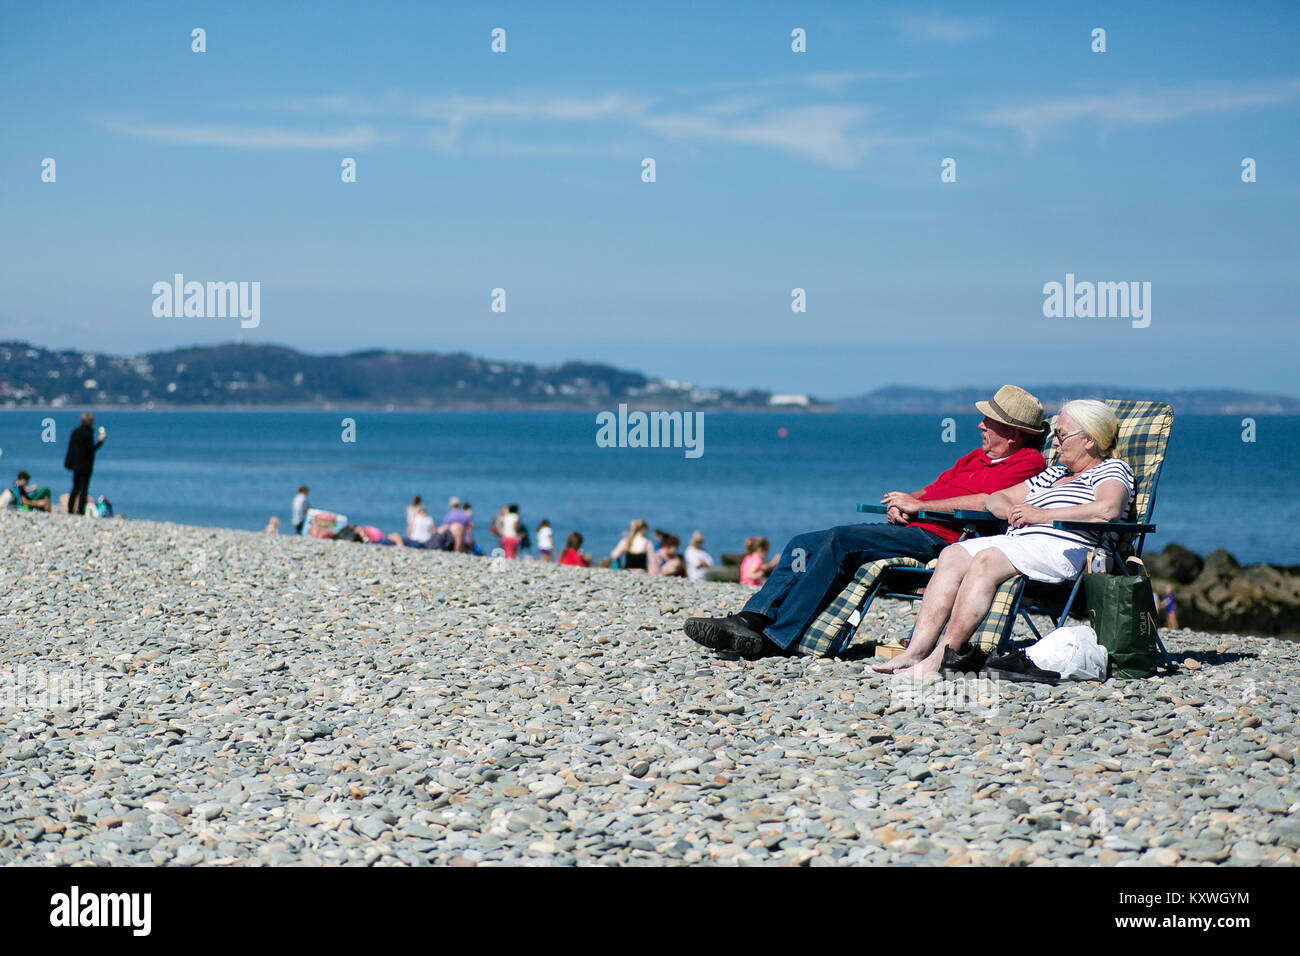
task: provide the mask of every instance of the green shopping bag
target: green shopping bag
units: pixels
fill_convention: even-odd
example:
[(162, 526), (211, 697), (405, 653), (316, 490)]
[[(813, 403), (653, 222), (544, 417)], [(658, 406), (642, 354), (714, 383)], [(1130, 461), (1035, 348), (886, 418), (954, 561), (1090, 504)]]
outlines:
[(1111, 676), (1127, 678), (1143, 678), (1152, 676), (1157, 670), (1157, 622), (1154, 595), (1148, 578), (1143, 574), (1124, 575), (1086, 572), (1083, 581), (1092, 626), (1101, 645), (1108, 650)]

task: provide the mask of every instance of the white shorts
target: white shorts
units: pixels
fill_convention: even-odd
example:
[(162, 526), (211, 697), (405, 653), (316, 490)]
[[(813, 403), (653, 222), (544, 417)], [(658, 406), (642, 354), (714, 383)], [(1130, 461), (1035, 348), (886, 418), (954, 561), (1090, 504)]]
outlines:
[[(1020, 574), (1035, 581), (1054, 583), (1074, 580), (1082, 571), (1089, 549), (1048, 535), (1026, 534), (1013, 536), (1003, 535), (970, 538), (956, 543), (973, 556), (988, 548), (997, 548)], [(1094, 570), (1104, 570), (1108, 561), (1100, 552), (1094, 557)]]

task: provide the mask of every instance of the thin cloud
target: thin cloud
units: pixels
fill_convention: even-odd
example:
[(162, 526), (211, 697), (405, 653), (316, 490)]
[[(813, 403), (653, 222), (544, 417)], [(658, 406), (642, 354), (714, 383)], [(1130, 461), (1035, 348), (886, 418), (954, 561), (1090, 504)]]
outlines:
[(214, 146), (238, 149), (304, 149), (313, 150), (366, 148), (383, 139), (371, 126), (359, 126), (348, 129), (325, 131), (310, 131), (272, 126), (238, 126), (186, 123), (132, 123), (108, 121), (103, 124), (116, 132), (138, 139), (181, 145)]
[(906, 81), (926, 76), (926, 71), (881, 69), (862, 69), (792, 75), (773, 76), (698, 84), (677, 88), (678, 92), (692, 93), (707, 92), (751, 91), (769, 89), (786, 89), (809, 88), (828, 93), (839, 94), (850, 86), (877, 81)]
[(457, 94), (425, 97), (391, 93), (377, 99), (347, 95), (333, 95), (290, 101), (286, 106), (295, 111), (361, 117), (383, 117), (430, 120), (461, 124), (507, 120), (588, 122), (604, 119), (624, 119), (638, 115), (648, 108), (650, 100), (612, 93), (591, 97), (542, 95), (533, 93), (487, 96)]
[(1250, 86), (1199, 87), (1147, 92), (1126, 92), (1048, 99), (1017, 106), (999, 108), (983, 112), (976, 117), (985, 123), (1017, 128), (1032, 144), (1039, 134), (1051, 128), (1084, 119), (1138, 125), (1156, 124), (1199, 114), (1259, 108), (1289, 102), (1300, 96), (1300, 80), (1290, 79)]
[[(296, 129), (284, 125), (236, 126), (195, 123), (107, 123), (115, 131), (137, 138), (188, 145), (252, 149), (324, 149), (361, 148), (382, 141), (418, 142), (443, 154), (525, 156), (613, 155), (632, 142), (643, 148), (647, 133), (682, 142), (721, 142), (767, 148), (837, 168), (853, 167), (882, 139), (868, 140), (863, 125), (870, 111), (858, 104), (791, 104), (788, 97), (754, 90), (693, 103), (687, 108), (665, 110), (652, 99), (616, 92), (569, 96), (526, 91), (507, 95), (450, 95), (423, 96), (395, 93), (376, 96), (337, 94), (279, 103), (279, 108), (315, 116), (369, 121), (390, 127), (382, 134), (370, 123), (329, 131)], [(870, 70), (800, 77), (803, 86), (831, 88), (873, 74)]]
[(644, 123), (648, 128), (671, 139), (718, 141), (771, 147), (836, 167), (847, 167), (856, 164), (867, 152), (868, 142), (855, 131), (867, 114), (864, 108), (850, 106), (817, 106), (813, 107), (772, 109), (752, 119), (733, 119), (699, 113), (648, 117)]
[(912, 42), (923, 43), (937, 43), (949, 45), (959, 45), (970, 41), (986, 32), (988, 26), (982, 21), (969, 19), (913, 16), (904, 18), (899, 21), (899, 28), (904, 38)]

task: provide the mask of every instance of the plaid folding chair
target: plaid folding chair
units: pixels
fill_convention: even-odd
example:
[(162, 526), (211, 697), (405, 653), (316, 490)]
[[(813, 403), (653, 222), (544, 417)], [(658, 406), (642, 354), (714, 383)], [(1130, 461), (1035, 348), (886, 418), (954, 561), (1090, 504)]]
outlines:
[[(1156, 530), (1153, 520), (1158, 481), (1163, 467), (1173, 422), (1173, 410), (1168, 404), (1159, 402), (1106, 400), (1120, 422), (1115, 455), (1128, 462), (1134, 473), (1135, 491), (1127, 520), (1115, 522), (1055, 521), (1052, 526), (1059, 529), (1112, 533), (1113, 540), (1109, 548), (1113, 572), (1128, 575), (1130, 559), (1141, 559), (1146, 536)], [(1086, 618), (1088, 613), (1082, 586), (1082, 573), (1072, 583), (1048, 584), (1026, 581), (1014, 613), (1022, 617), (1036, 638), (1042, 637), (1031, 616), (1039, 613), (1052, 618), (1055, 627), (1063, 626), (1070, 616)], [(999, 651), (1010, 647), (1013, 618), (1001, 632), (998, 643)], [(1163, 665), (1169, 665), (1170, 658), (1157, 632), (1156, 641)], [(1046, 457), (1049, 465), (1056, 464), (1055, 450), (1051, 449)], [(1055, 431), (1057, 416), (1053, 416), (1049, 425)]]
[[(1116, 455), (1128, 462), (1135, 475), (1135, 493), (1126, 522), (1053, 522), (1057, 529), (1105, 531), (1119, 536), (1112, 550), (1117, 571), (1127, 574), (1126, 558), (1141, 556), (1147, 534), (1157, 530), (1150, 522), (1154, 512), (1156, 490), (1173, 422), (1173, 409), (1163, 402), (1106, 400), (1119, 420)], [(882, 559), (865, 565), (808, 628), (797, 643), (799, 652), (827, 656), (842, 654), (850, 646), (869, 607), (877, 596), (918, 601), (937, 561), (924, 565), (912, 559)], [(1071, 584), (1045, 585), (1016, 575), (997, 588), (990, 611), (970, 640), (985, 651), (1006, 650), (1011, 642), (1016, 618), (1024, 618), (1034, 636), (1041, 636), (1030, 615), (1048, 614), (1060, 627), (1070, 615), (1086, 616), (1080, 576)], [(973, 534), (1003, 533), (1007, 523), (986, 511), (959, 511), (952, 514), (922, 511), (917, 518), (962, 527), (962, 539)], [(883, 505), (858, 504), (858, 512), (883, 514)], [(1049, 465), (1056, 463), (1055, 449), (1048, 443), (1045, 456)], [(1165, 663), (1169, 658), (1157, 635), (1157, 644)], [(1054, 432), (1057, 415), (1049, 423)]]

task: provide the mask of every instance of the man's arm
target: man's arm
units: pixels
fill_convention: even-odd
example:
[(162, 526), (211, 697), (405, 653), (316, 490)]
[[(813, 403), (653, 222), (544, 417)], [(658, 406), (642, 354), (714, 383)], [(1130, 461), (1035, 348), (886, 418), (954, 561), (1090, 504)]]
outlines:
[[(902, 492), (891, 492), (884, 496), (881, 503), (896, 507), (907, 520), (896, 523), (907, 523), (921, 510), (949, 513), (960, 510), (988, 510), (988, 499), (993, 492), (987, 492), (940, 499), (922, 499), (930, 487), (943, 481), (953, 469), (949, 469), (938, 477), (932, 484), (908, 495)], [(1040, 473), (1045, 465), (1040, 455), (1020, 455), (1015, 461), (1007, 463), (997, 476), (1003, 484), (1002, 490), (1008, 490)], [(1023, 493), (1017, 501), (1023, 500)]]
[(914, 517), (921, 510), (949, 513), (959, 510), (984, 510), (988, 495), (983, 493), (940, 499), (920, 499), (927, 489), (923, 488), (909, 494), (901, 492), (891, 492), (885, 495), (881, 503), (896, 508), (910, 519)]

